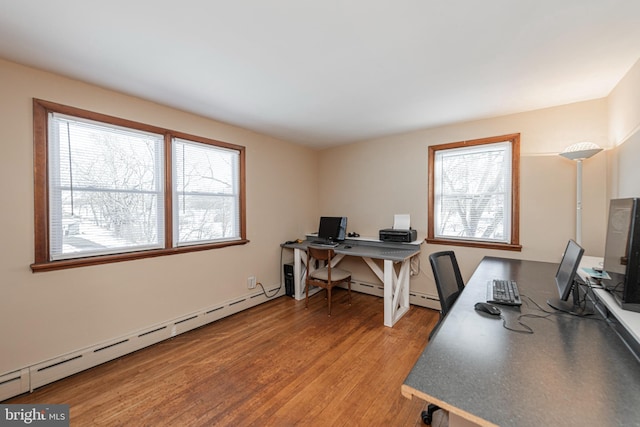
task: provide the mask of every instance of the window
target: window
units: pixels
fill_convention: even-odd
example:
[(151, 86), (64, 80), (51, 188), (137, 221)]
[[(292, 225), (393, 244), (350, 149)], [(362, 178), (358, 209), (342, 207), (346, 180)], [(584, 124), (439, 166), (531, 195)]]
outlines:
[(211, 140), (39, 100), (34, 100), (35, 258), (32, 271), (41, 271), (170, 254), (246, 243), (244, 212), (244, 147)]
[(163, 221), (164, 211), (163, 135), (128, 129), (49, 112), (48, 117), (48, 156), (50, 260), (56, 260), (161, 248), (164, 247)]
[(428, 243), (458, 245), (513, 250), (520, 250), (519, 237), (519, 133), (503, 136), (439, 145), (429, 147), (429, 198)]
[(240, 157), (238, 151), (194, 142), (182, 139), (174, 138), (172, 142), (174, 187), (173, 186), (174, 214), (174, 240), (178, 246), (207, 242), (223, 241), (238, 238), (240, 230), (240, 200), (239, 163)]

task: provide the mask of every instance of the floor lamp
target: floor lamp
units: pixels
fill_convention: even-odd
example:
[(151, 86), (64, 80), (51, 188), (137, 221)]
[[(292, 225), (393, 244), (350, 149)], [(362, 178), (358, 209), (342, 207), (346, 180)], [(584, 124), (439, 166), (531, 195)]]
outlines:
[(571, 145), (559, 154), (566, 158), (577, 162), (577, 172), (576, 217), (576, 242), (581, 246), (582, 234), (582, 162), (603, 150), (598, 145), (588, 142), (582, 142)]

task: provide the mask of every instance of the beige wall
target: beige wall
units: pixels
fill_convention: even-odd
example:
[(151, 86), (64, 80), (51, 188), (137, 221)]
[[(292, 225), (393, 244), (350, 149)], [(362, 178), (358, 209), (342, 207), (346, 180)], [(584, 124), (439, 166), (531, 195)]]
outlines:
[[(640, 196), (637, 185), (640, 181), (635, 163), (640, 153), (640, 65), (636, 65), (609, 98), (408, 133), (324, 150), (319, 152), (115, 92), (0, 60), (0, 142), (4, 151), (0, 159), (0, 174), (5, 194), (0, 219), (4, 229), (0, 251), (0, 369), (1, 374), (247, 294), (246, 279), (252, 274), (268, 287), (279, 283), (279, 243), (316, 229), (318, 215), (348, 215), (350, 230), (374, 237), (380, 228), (390, 227), (395, 213), (409, 213), (421, 237), (426, 236), (427, 186), (427, 149), (428, 145), (521, 132), (521, 253), (455, 247), (466, 280), (484, 255), (492, 255), (557, 262), (568, 238), (574, 237), (575, 217), (575, 164), (556, 155), (570, 144), (590, 140), (604, 147), (625, 143), (584, 162), (584, 214), (583, 243), (589, 255), (602, 255), (609, 193)], [(33, 260), (33, 163), (31, 101), (34, 97), (247, 146), (247, 218), (249, 245), (100, 266), (34, 274), (28, 269)], [(436, 295), (427, 255), (445, 247), (423, 244), (420, 274), (412, 279), (412, 290)], [(352, 262), (358, 280), (375, 280), (366, 267)]]
[[(0, 265), (0, 374), (73, 351), (248, 294), (247, 277), (253, 275), (267, 287), (279, 284), (280, 243), (314, 228), (317, 220), (317, 153), (313, 150), (104, 89), (0, 60), (0, 142), (2, 149), (0, 160), (0, 178), (3, 183), (3, 197), (0, 222), (3, 226)], [(33, 205), (33, 172), (32, 101), (34, 97), (245, 146), (247, 165), (247, 225), (249, 244), (221, 249), (105, 265), (34, 274), (28, 269), (34, 258)]]
[(610, 131), (610, 138), (612, 149), (609, 153), (609, 193), (611, 198), (632, 197), (640, 197), (640, 64), (640, 59), (616, 87), (609, 97)]
[[(569, 238), (575, 238), (576, 164), (557, 155), (567, 146), (580, 141), (591, 141), (603, 146), (608, 145), (607, 102), (603, 99), (530, 112), (430, 129), (337, 147), (322, 151), (320, 155), (320, 208), (323, 213), (341, 214), (349, 217), (348, 229), (364, 236), (376, 236), (379, 229), (391, 226), (395, 213), (410, 213), (413, 226), (422, 238), (426, 237), (427, 217), (427, 149), (429, 145), (521, 132), (521, 197), (520, 224), (522, 252), (513, 252), (455, 247), (464, 278), (468, 279), (483, 256), (500, 256), (558, 262)], [(584, 162), (583, 227), (583, 245), (589, 255), (602, 255), (606, 217), (606, 155), (599, 155)], [(428, 260), (428, 254), (446, 247), (424, 244), (420, 259), (421, 273), (411, 279), (411, 290), (435, 295), (435, 288)]]

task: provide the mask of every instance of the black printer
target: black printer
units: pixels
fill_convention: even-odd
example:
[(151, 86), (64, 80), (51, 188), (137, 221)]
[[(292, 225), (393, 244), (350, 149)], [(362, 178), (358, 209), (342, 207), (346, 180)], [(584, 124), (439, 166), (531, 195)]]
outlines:
[(412, 229), (405, 230), (397, 229), (380, 229), (379, 232), (379, 240), (387, 242), (400, 242), (407, 243), (415, 241), (417, 238), (417, 234), (416, 230)]

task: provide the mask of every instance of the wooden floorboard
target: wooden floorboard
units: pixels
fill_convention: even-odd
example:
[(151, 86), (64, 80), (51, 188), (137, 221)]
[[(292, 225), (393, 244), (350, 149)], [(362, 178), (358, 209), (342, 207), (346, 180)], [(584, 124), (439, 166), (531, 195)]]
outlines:
[(400, 386), (427, 343), (429, 333), (437, 321), (438, 312), (415, 306), (392, 328), (383, 326), (383, 299), (353, 292), (353, 302), (349, 307), (346, 290), (339, 289), (335, 292), (332, 316), (328, 318), (324, 292), (310, 298), (310, 309), (305, 309), (304, 302), (282, 297), (46, 386), (2, 403), (70, 404), (71, 426), (253, 426), (421, 426), (420, 414), (426, 403), (417, 399), (409, 400), (400, 395)]

